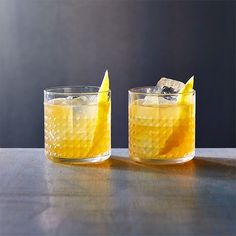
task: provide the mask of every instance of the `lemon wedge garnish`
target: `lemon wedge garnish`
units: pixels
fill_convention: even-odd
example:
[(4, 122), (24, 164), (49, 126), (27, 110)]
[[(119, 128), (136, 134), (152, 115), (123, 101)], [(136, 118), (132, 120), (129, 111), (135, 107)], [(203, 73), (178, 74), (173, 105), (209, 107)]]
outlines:
[[(181, 140), (179, 140), (179, 135), (180, 131), (182, 133), (182, 137), (184, 137), (186, 132), (189, 132), (189, 130), (182, 130), (181, 125), (184, 119), (185, 120), (188, 116), (188, 115), (184, 108), (181, 108), (178, 118), (175, 125), (173, 126), (175, 127), (172, 133), (167, 139), (164, 146), (158, 153), (158, 155), (166, 155), (170, 153), (171, 153), (172, 149), (173, 149), (179, 145), (180, 142), (181, 144)], [(192, 76), (187, 82), (183, 88), (180, 91), (178, 95), (177, 101), (177, 105), (186, 105), (191, 104), (191, 102), (190, 98), (192, 98), (191, 93), (193, 90), (194, 80), (194, 76)]]
[(98, 93), (98, 107), (96, 124), (94, 132), (94, 134), (90, 149), (87, 154), (88, 157), (92, 157), (97, 155), (102, 154), (108, 151), (107, 149), (108, 149), (106, 144), (104, 144), (104, 137), (107, 136), (107, 132), (109, 132), (107, 127), (109, 122), (110, 116), (110, 110), (109, 89), (109, 81), (108, 70), (106, 70), (103, 80)]
[(177, 100), (177, 103), (180, 104), (188, 103), (189, 101), (188, 102), (189, 95), (188, 93), (192, 92), (194, 84), (194, 76), (192, 76), (186, 83), (184, 87), (180, 90)]
[(99, 90), (98, 97), (98, 103), (106, 102), (108, 99), (109, 83), (109, 79), (108, 70), (106, 70), (102, 83)]

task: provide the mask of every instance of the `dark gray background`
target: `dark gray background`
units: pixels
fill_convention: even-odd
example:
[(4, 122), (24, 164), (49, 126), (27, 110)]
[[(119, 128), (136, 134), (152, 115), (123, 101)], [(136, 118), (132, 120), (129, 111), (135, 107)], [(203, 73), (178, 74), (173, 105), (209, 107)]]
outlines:
[(90, 85), (99, 85), (105, 69), (109, 68), (112, 93), (112, 147), (127, 147), (127, 90), (134, 86), (154, 85), (161, 76), (166, 76), (185, 81), (192, 75), (196, 75), (195, 86), (197, 93), (197, 147), (230, 147), (235, 146), (235, 117), (236, 103), (235, 94), (235, 19), (236, 5), (234, 1), (202, 1), (198, 2), (188, 1), (123, 1), (85, 0), (0, 0), (0, 99), (1, 103), (0, 124), (0, 147), (43, 147), (43, 89), (50, 86), (83, 84)]

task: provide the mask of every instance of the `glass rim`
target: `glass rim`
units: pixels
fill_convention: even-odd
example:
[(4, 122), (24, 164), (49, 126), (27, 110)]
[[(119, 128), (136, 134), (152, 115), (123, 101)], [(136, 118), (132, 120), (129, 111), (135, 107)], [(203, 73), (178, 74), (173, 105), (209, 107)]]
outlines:
[(192, 89), (190, 92), (186, 92), (180, 93), (181, 92), (175, 93), (167, 93), (163, 94), (157, 93), (145, 92), (141, 92), (137, 90), (146, 89), (152, 89), (156, 87), (157, 86), (143, 86), (141, 87), (135, 87), (128, 90), (128, 93), (131, 94), (141, 95), (156, 96), (165, 96), (167, 95), (172, 96), (176, 96), (180, 94), (190, 94), (194, 95), (196, 94), (196, 90)]
[[(43, 90), (45, 94), (58, 95), (63, 95), (61, 96), (69, 95), (67, 96), (74, 95), (96, 95), (104, 93), (111, 93), (111, 91), (110, 89), (105, 91), (99, 91), (100, 87), (101, 86), (90, 86), (81, 85), (77, 85), (73, 86), (61, 86), (49, 87)], [(95, 91), (84, 91), (74, 92), (58, 91), (64, 89), (81, 89), (81, 90), (85, 89), (97, 90)]]

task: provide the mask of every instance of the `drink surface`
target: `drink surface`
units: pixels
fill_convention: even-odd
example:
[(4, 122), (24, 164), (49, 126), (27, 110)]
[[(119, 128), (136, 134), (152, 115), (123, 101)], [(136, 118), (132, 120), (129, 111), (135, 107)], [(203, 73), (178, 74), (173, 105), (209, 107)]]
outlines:
[[(58, 98), (49, 101), (44, 104), (45, 142), (45, 147), (46, 155), (51, 158), (89, 158), (104, 155), (110, 152), (110, 100), (99, 105), (100, 109), (104, 109), (106, 119), (99, 121), (100, 117), (98, 115), (98, 103), (79, 104), (75, 104), (67, 102), (65, 104), (65, 99)], [(99, 134), (99, 138), (95, 137)]]
[(147, 105), (144, 104), (138, 100), (135, 100), (129, 106), (129, 153), (131, 157), (158, 159), (163, 159), (182, 158), (194, 152), (195, 146), (195, 108), (194, 101), (186, 104), (169, 104)]

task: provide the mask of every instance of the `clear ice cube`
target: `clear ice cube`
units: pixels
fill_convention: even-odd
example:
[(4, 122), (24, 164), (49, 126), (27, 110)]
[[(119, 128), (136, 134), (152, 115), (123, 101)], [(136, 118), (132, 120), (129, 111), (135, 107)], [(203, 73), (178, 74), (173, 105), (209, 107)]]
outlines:
[[(176, 103), (177, 99), (177, 95), (179, 91), (183, 88), (185, 84), (182, 82), (175, 80), (162, 77), (158, 82), (156, 86), (152, 89), (147, 90), (147, 94), (148, 93), (152, 94), (155, 96), (149, 95), (147, 95), (144, 99), (143, 105), (147, 105), (168, 104), (172, 104)], [(155, 94), (159, 94), (158, 95), (154, 95)]]
[(157, 86), (160, 87), (161, 93), (162, 94), (166, 94), (163, 98), (170, 101), (174, 101), (172, 103), (175, 101), (177, 101), (177, 96), (176, 96), (172, 94), (176, 94), (186, 85), (183, 82), (167, 78), (163, 77), (158, 81)]
[(87, 105), (89, 102), (89, 98), (88, 100), (87, 96), (69, 96), (65, 99), (67, 100), (67, 104), (70, 105), (76, 105), (74, 106), (81, 105)]
[(142, 99), (145, 101), (143, 101), (143, 105), (158, 105), (159, 103), (159, 99), (157, 95), (156, 96), (148, 95), (144, 97), (146, 98)]
[(151, 91), (152, 94), (161, 94), (162, 90), (160, 86), (156, 85)]
[(95, 119), (97, 115), (97, 96), (95, 95), (82, 95), (84, 96), (73, 97), (71, 96), (67, 97), (67, 103), (68, 101), (70, 106), (71, 104), (72, 113), (72, 117), (73, 123), (76, 122), (78, 122), (79, 119)]
[(166, 93), (172, 94), (177, 93), (186, 85), (183, 82), (171, 79), (170, 79), (163, 77), (158, 81), (156, 86), (160, 87), (162, 95), (163, 94), (168, 94)]

